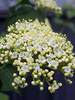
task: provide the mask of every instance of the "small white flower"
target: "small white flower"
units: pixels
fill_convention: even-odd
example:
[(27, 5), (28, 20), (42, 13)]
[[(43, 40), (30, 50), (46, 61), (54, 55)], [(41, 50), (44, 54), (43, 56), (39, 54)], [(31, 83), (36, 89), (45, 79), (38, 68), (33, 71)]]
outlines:
[(23, 36), (22, 38), (24, 42), (28, 41), (31, 37), (27, 35)]
[(25, 56), (25, 52), (20, 52), (19, 55), (20, 58), (23, 58)]
[(43, 63), (45, 63), (47, 60), (45, 57), (41, 56), (39, 56), (38, 62)]
[(17, 76), (14, 80), (15, 83), (18, 84), (20, 83), (20, 78), (17, 78)]
[(21, 71), (28, 72), (29, 72), (29, 66), (27, 65), (23, 65), (21, 69)]
[(33, 50), (33, 46), (28, 46), (27, 49), (27, 51), (32, 51)]
[(38, 64), (36, 67), (35, 65), (35, 70), (38, 71), (40, 71), (40, 66)]
[(18, 39), (15, 44), (16, 48), (17, 47), (21, 45), (21, 43)]
[(6, 48), (9, 49), (10, 49), (10, 45), (8, 44), (6, 44)]
[(53, 66), (55, 70), (56, 68), (57, 70), (57, 68), (59, 64), (57, 61), (53, 60), (52, 61), (48, 61), (49, 66), (48, 64), (49, 67)]
[(11, 58), (16, 59), (18, 57), (18, 53), (17, 52), (13, 52), (11, 56)]
[(35, 48), (39, 51), (42, 52), (42, 46), (38, 44), (35, 44), (34, 47)]
[(54, 40), (50, 39), (47, 43), (48, 43), (48, 45), (54, 48), (58, 47), (57, 46), (57, 44)]
[(70, 69), (67, 65), (64, 69), (64, 72), (70, 73), (72, 71), (71, 68)]
[(42, 40), (40, 41), (42, 41), (41, 45), (43, 49), (47, 49), (48, 47), (48, 45), (46, 43), (44, 44), (45, 39), (44, 41)]
[(46, 57), (48, 58), (52, 58), (50, 59), (57, 57), (55, 55), (50, 53), (51, 54), (47, 54)]
[(27, 58), (31, 58), (32, 54), (29, 52), (25, 52), (25, 57)]
[(60, 48), (56, 49), (55, 48), (54, 52), (56, 56), (62, 56), (66, 54), (64, 50), (62, 49), (58, 49)]
[(75, 57), (72, 61), (72, 64), (75, 65)]

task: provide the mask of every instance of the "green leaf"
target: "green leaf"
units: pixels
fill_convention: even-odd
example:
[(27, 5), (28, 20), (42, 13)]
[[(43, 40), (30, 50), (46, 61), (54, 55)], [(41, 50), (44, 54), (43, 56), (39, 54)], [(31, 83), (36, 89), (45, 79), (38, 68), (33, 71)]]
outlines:
[[(6, 65), (3, 69), (0, 70), (0, 79), (2, 83), (1, 91), (6, 91), (13, 90), (12, 85), (11, 86), (13, 79), (13, 72), (15, 72), (14, 68), (12, 68), (14, 67), (10, 65)], [(1, 99), (0, 98), (0, 100), (1, 100)]]
[(18, 3), (21, 2), (25, 3), (29, 0), (17, 0)]
[(25, 5), (23, 6), (22, 6), (18, 9), (13, 12), (15, 13), (12, 13), (12, 17), (11, 15), (7, 20), (7, 25), (10, 26), (8, 25), (15, 23), (19, 18), (20, 20), (23, 19), (29, 20), (30, 19), (35, 20), (36, 18), (41, 21), (44, 21), (45, 17), (45, 16), (40, 13), (41, 12), (36, 11), (32, 8), (33, 7), (29, 5)]
[(9, 100), (9, 97), (6, 95), (2, 93), (0, 93), (0, 100)]

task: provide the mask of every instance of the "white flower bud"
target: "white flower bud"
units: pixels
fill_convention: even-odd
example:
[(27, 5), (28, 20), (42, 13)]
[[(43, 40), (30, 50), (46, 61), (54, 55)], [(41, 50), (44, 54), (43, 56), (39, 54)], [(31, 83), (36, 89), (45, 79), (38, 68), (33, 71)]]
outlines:
[(13, 86), (17, 85), (13, 82), (12, 85)]
[(25, 83), (24, 86), (27, 87), (28, 85), (28, 83)]
[(35, 81), (32, 81), (31, 84), (34, 85), (35, 85)]
[(41, 87), (43, 84), (43, 82), (40, 82)]
[(24, 83), (26, 79), (24, 78), (22, 78), (22, 80)]
[(13, 77), (16, 77), (18, 75), (15, 73), (14, 72)]
[(37, 78), (37, 75), (34, 75), (34, 78)]
[(44, 89), (44, 87), (40, 87), (40, 90), (43, 91)]
[(50, 85), (48, 88), (49, 92), (52, 88)]

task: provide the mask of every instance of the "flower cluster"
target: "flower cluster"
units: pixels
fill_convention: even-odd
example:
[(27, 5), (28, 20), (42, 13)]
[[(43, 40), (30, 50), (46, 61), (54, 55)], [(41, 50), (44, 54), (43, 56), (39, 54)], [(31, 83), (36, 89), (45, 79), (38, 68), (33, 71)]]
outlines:
[(57, 5), (55, 0), (29, 0), (29, 2), (35, 6), (35, 9), (39, 9), (38, 8), (42, 10), (42, 8), (44, 12), (47, 11), (45, 12), (52, 11), (57, 12), (61, 12), (61, 8)]
[(12, 85), (15, 89), (27, 87), (29, 83), (28, 81), (28, 77), (29, 75), (32, 77), (30, 81), (32, 85), (38, 85), (40, 88), (40, 90), (43, 90), (45, 86), (45, 83), (47, 83), (48, 89), (50, 93), (51, 93), (55, 92), (58, 88), (62, 86), (62, 83), (60, 82), (56, 82), (58, 81), (54, 79), (54, 75), (55, 75), (57, 71), (60, 71), (70, 83), (72, 83), (71, 82), (70, 78), (73, 77), (75, 68), (75, 57), (73, 51), (73, 47), (70, 41), (69, 41), (65, 38), (67, 37), (60, 34), (53, 32), (50, 27), (46, 19), (45, 22), (39, 22), (39, 20), (35, 19), (34, 21), (30, 19), (28, 21), (24, 19), (23, 20), (19, 20), (14, 24), (9, 26), (8, 29), (9, 34), (8, 34), (3, 38), (0, 39), (0, 63), (3, 64), (8, 63), (13, 65), (13, 69), (15, 66), (16, 70), (16, 73), (13, 74), (14, 79), (12, 83)]

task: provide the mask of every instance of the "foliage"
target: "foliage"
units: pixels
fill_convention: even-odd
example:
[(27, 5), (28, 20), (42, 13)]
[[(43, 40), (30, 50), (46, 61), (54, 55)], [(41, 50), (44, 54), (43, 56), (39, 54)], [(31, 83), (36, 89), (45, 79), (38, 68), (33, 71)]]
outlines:
[[(2, 67), (5, 67), (1, 69), (0, 72), (0, 79), (3, 84), (2, 83), (1, 91), (6, 91), (13, 90), (12, 86), (11, 85), (13, 78), (13, 72), (16, 70), (13, 68), (14, 67), (10, 65), (12, 64), (8, 65), (8, 63), (6, 66), (6, 64)], [(4, 73), (4, 74), (3, 75), (3, 73)]]
[(2, 93), (0, 93), (0, 100), (9, 100), (9, 97), (6, 95)]

